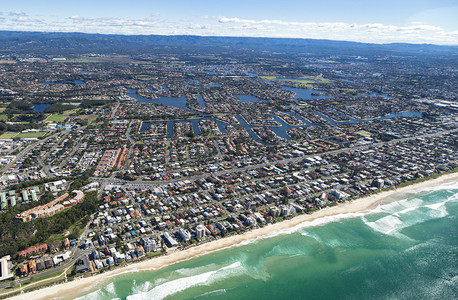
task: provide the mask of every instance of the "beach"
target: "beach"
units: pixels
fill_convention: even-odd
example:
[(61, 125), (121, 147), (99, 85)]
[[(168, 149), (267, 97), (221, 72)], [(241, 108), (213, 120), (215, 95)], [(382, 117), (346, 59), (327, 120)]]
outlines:
[(101, 274), (86, 278), (79, 279), (66, 283), (45, 288), (13, 297), (12, 299), (49, 299), (65, 297), (72, 297), (80, 295), (101, 285), (114, 276), (125, 273), (160, 269), (175, 263), (187, 260), (220, 250), (240, 245), (244, 245), (260, 239), (268, 238), (276, 235), (283, 234), (297, 230), (304, 227), (318, 225), (340, 219), (347, 218), (364, 214), (376, 208), (382, 203), (386, 203), (395, 201), (407, 196), (412, 195), (432, 187), (450, 183), (454, 183), (458, 182), (458, 173), (452, 173), (443, 175), (437, 178), (410, 185), (400, 188), (393, 189), (362, 198), (357, 199), (331, 207), (327, 207), (311, 214), (303, 214), (290, 219), (237, 235), (235, 235), (205, 243), (183, 250), (170, 251), (168, 254), (137, 263), (130, 264), (125, 267), (115, 269)]

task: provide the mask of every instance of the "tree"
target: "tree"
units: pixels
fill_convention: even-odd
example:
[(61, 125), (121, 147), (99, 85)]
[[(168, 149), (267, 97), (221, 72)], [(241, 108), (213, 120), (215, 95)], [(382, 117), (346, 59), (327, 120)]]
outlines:
[(196, 135), (191, 129), (189, 132), (188, 130), (185, 134), (185, 136), (190, 138), (194, 138)]
[(115, 239), (116, 248), (117, 246), (118, 248), (122, 246), (122, 241), (120, 237), (118, 235)]

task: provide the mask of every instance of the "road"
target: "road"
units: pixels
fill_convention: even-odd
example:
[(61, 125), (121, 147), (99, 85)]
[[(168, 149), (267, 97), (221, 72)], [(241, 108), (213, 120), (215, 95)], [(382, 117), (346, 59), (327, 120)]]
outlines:
[(116, 106), (113, 109), (110, 115), (110, 119), (114, 119), (117, 111), (121, 103), (121, 102), (117, 101), (119, 102), (116, 102)]
[[(12, 166), (27, 156), (29, 152), (40, 146), (41, 146), (46, 143), (51, 139), (56, 137), (56, 135), (52, 135), (29, 145), (25, 148), (11, 161), (2, 169), (2, 174), (3, 174), (7, 173)], [(58, 143), (55, 143), (55, 144), (51, 150), (46, 153), (48, 154), (44, 156), (39, 159), (38, 163), (43, 169), (47, 176), (52, 177), (54, 176), (49, 172), (49, 167), (45, 166), (43, 163), (44, 160), (47, 156), (50, 153), (57, 147)], [(68, 130), (67, 130), (57, 133), (57, 134), (62, 136), (58, 138), (63, 138), (71, 132)]]
[(126, 132), (126, 136), (128, 139), (130, 143), (130, 147), (129, 152), (124, 163), (125, 164), (124, 169), (125, 170), (127, 170), (129, 168), (133, 150), (134, 150), (135, 142), (130, 135), (132, 127), (132, 123), (135, 121), (131, 121), (131, 123), (130, 123), (127, 131)]
[(12, 160), (2, 169), (2, 173), (6, 173), (11, 167), (19, 161), (23, 159), (27, 154), (29, 152), (35, 148), (35, 147), (43, 145), (46, 142), (50, 139), (54, 137), (53, 135), (41, 140), (40, 140), (29, 145), (20, 152), (20, 153), (16, 155), (16, 157)]
[(86, 255), (89, 255), (93, 250), (82, 250), (78, 248), (74, 248), (72, 251), (72, 258), (68, 261), (61, 264), (57, 267), (48, 269), (37, 274), (33, 274), (32, 276), (29, 276), (15, 280), (14, 283), (10, 281), (6, 282), (7, 283), (0, 284), (0, 290), (10, 286), (12, 283), (14, 284), (23, 283), (28, 281), (32, 279), (36, 279), (52, 274), (56, 273), (56, 276), (66, 269), (70, 268), (72, 266), (79, 260)]
[(74, 146), (73, 147), (72, 152), (59, 164), (59, 168), (61, 168), (67, 165), (68, 161), (72, 158), (76, 151), (80, 148), (82, 143), (83, 143), (83, 137), (80, 137), (77, 144)]
[[(286, 164), (291, 162), (296, 163), (308, 157), (324, 155), (333, 155), (349, 151), (354, 152), (382, 146), (389, 144), (404, 142), (419, 138), (436, 137), (450, 133), (457, 132), (458, 128), (451, 130), (399, 139), (386, 142), (381, 142), (360, 146), (345, 148), (340, 149), (324, 153), (295, 157), (272, 162), (268, 162), (227, 170), (223, 170), (211, 173), (213, 176), (217, 176), (233, 172), (243, 172), (268, 166), (279, 163)], [(117, 185), (122, 185), (129, 188), (149, 188), (157, 186), (186, 180), (182, 178), (165, 181), (146, 182), (138, 181), (129, 181), (112, 178), (108, 179), (100, 178), (91, 178), (92, 181), (100, 182), (102, 187), (108, 184)], [(33, 275), (34, 278), (39, 278), (51, 274), (60, 272), (73, 265), (84, 256), (90, 254), (92, 250), (85, 250), (75, 247), (72, 251), (72, 259), (68, 262), (57, 267), (45, 271), (38, 274)], [(51, 137), (49, 137), (27, 147), (16, 157), (16, 161), (18, 160), (35, 147), (44, 143)], [(210, 174), (203, 174), (185, 178), (188, 180), (194, 180), (206, 178)], [(81, 243), (86, 239), (89, 232), (87, 227), (80, 239)], [(154, 229), (154, 224), (142, 214), (143, 219)], [(14, 281), (17, 283), (28, 281), (31, 277), (27, 277)], [(0, 284), (0, 289), (10, 286), (11, 282)], [(219, 200), (217, 203), (221, 209), (226, 210)], [(141, 211), (139, 204), (134, 201), (136, 208)], [(128, 196), (133, 198), (129, 191), (127, 191)], [(217, 221), (221, 218), (216, 218), (212, 221)], [(11, 162), (9, 168), (15, 163)]]
[(165, 181), (131, 181), (113, 178), (108, 179), (91, 177), (89, 180), (99, 182), (101, 186), (110, 185), (123, 185), (141, 188), (149, 188), (171, 183), (179, 182), (185, 180), (193, 181), (206, 178), (210, 175), (214, 176), (218, 176), (234, 172), (244, 172), (255, 169), (261, 168), (275, 164), (280, 164), (297, 163), (306, 158), (325, 155), (334, 155), (346, 152), (352, 152), (365, 150), (378, 147), (389, 144), (405, 142), (419, 138), (435, 137), (454, 132), (458, 132), (457, 128), (452, 130), (442, 131), (440, 132), (409, 137), (383, 142), (374, 143), (366, 145), (344, 148), (332, 151), (291, 158), (275, 161), (245, 166), (240, 168), (236, 168), (197, 175), (184, 178), (173, 179)]
[[(88, 229), (89, 225), (92, 221), (92, 216), (91, 219), (80, 238), (77, 246), (71, 249), (72, 252), (70, 260), (62, 263), (58, 266), (53, 268), (48, 269), (37, 274), (33, 274), (33, 276), (29, 276), (22, 278), (20, 278), (14, 281), (14, 284), (23, 283), (32, 279), (36, 279), (45, 276), (56, 273), (56, 276), (66, 269), (71, 267), (78, 261), (83, 257), (92, 253), (92, 249), (84, 250), (79, 247), (83, 244), (86, 239), (89, 232)], [(10, 286), (13, 282), (9, 281), (0, 285), (0, 290)]]

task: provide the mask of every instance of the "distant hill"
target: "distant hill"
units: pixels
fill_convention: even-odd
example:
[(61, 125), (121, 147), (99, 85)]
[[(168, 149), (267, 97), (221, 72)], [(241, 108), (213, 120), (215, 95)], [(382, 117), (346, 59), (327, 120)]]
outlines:
[(443, 46), (428, 44), (407, 44), (403, 43), (383, 44), (376, 44), (341, 41), (309, 39), (283, 38), (224, 37), (179, 35), (174, 36), (156, 35), (117, 35), (99, 34), (43, 32), (0, 31), (0, 53), (7, 54), (54, 55), (58, 54), (63, 55), (90, 53), (109, 54), (107, 53), (128, 54), (153, 53), (180, 53), (199, 52), (202, 48), (208, 53), (224, 51), (229, 49), (298, 53), (307, 53), (321, 55), (343, 54), (354, 55), (382, 55), (386, 54), (401, 55), (443, 55), (458, 54), (458, 46)]

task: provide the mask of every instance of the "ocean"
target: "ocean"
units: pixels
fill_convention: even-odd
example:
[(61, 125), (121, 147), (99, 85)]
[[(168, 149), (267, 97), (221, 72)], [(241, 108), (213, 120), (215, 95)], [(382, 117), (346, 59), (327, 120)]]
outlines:
[(267, 237), (175, 264), (163, 269), (122, 274), (107, 280), (77, 299), (237, 299), (458, 299), (458, 182), (424, 189), (416, 194), (407, 194), (392, 202), (383, 204), (366, 214), (351, 214), (322, 218), (282, 232), (277, 232)]

